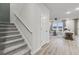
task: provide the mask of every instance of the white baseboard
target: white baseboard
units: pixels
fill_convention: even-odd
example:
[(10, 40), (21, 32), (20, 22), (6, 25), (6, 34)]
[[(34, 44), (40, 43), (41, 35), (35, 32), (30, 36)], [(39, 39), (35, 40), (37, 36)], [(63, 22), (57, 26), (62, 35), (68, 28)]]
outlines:
[(42, 48), (40, 47), (36, 49), (36, 50), (30, 53), (33, 55), (34, 55)]
[(41, 47), (47, 43), (49, 43), (49, 39), (48, 41), (46, 41), (43, 45), (38, 48), (33, 52), (30, 54), (35, 55), (41, 48)]

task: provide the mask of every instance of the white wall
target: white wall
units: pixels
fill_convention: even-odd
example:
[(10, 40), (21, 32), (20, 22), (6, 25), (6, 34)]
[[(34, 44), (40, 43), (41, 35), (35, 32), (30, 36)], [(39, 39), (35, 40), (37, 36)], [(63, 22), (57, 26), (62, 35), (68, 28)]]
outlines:
[[(11, 22), (15, 21), (13, 19), (15, 18), (12, 16), (14, 12), (21, 20), (29, 29), (32, 33), (32, 42), (31, 40), (32, 46), (32, 52), (34, 52), (39, 49), (42, 45), (49, 41), (49, 35), (48, 37), (49, 33), (49, 26), (48, 22), (49, 18), (49, 10), (42, 4), (35, 4), (31, 3), (33, 4), (11, 4)], [(44, 23), (43, 21), (44, 19)]]

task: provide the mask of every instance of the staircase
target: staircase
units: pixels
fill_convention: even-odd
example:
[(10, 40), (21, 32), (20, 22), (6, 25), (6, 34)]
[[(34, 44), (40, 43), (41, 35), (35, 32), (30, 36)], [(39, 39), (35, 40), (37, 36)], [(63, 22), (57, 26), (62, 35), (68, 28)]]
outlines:
[(0, 55), (30, 55), (30, 51), (31, 52), (27, 44), (22, 37), (22, 36), (16, 27), (13, 23), (0, 23)]

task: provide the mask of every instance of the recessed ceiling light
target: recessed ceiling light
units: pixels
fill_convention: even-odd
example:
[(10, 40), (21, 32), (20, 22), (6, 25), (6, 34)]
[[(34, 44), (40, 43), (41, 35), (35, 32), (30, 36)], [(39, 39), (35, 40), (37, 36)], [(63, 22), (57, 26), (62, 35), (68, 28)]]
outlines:
[(77, 10), (75, 11), (79, 10), (79, 7), (78, 7), (74, 9)]
[(66, 14), (70, 14), (72, 12), (69, 11), (67, 12), (66, 13)]

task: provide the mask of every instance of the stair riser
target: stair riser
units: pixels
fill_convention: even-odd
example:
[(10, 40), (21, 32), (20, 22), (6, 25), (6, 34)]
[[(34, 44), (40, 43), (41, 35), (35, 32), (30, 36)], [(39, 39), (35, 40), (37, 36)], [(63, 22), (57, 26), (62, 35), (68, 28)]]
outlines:
[(12, 26), (16, 26), (14, 25), (0, 25), (1, 27), (4, 26), (2, 27)]
[(0, 50), (4, 50), (5, 49), (5, 45), (0, 45)]
[(17, 29), (0, 29), (0, 32), (4, 32), (11, 31), (17, 31)]
[(7, 36), (11, 35), (20, 34), (19, 32), (14, 32), (12, 33), (0, 33), (0, 37)]
[(0, 23), (0, 25), (14, 25), (14, 23)]
[(4, 38), (0, 38), (0, 42), (3, 42), (13, 40), (18, 39), (23, 37), (20, 35), (18, 36), (10, 37)]
[(0, 55), (3, 55), (4, 54), (2, 49), (1, 51), (0, 49)]
[(0, 28), (16, 28), (16, 26), (0, 26)]

